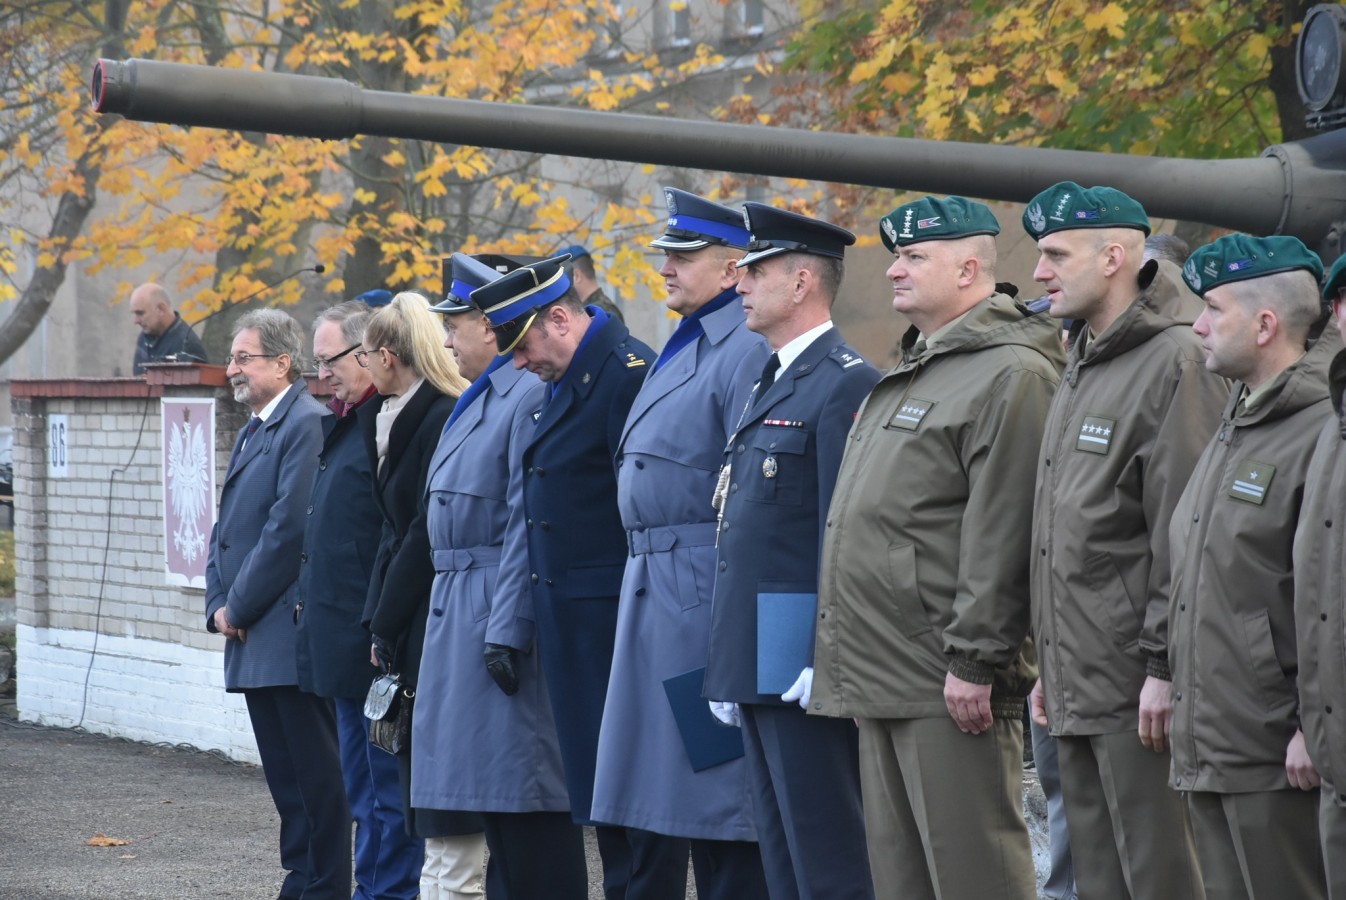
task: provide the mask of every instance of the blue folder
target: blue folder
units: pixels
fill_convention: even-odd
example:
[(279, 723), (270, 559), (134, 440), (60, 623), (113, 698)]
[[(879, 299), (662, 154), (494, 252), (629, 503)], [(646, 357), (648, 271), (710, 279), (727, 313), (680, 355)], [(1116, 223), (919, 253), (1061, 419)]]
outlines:
[(664, 680), (663, 685), (692, 769), (699, 772), (743, 756), (744, 752), (740, 729), (720, 723), (711, 712), (702, 692), (706, 669), (702, 667)]
[(811, 663), (814, 638), (814, 620), (817, 609), (817, 593), (758, 593), (757, 598), (757, 690), (759, 694), (782, 694), (794, 684), (803, 669)]

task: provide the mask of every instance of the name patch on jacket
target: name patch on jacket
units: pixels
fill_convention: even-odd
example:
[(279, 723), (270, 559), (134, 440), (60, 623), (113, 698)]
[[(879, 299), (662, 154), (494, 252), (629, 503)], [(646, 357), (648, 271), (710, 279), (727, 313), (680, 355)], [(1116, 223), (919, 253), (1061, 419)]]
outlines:
[(1243, 460), (1236, 466), (1233, 482), (1227, 496), (1234, 499), (1258, 505), (1262, 505), (1275, 473), (1275, 466), (1251, 460)]
[(916, 432), (937, 401), (924, 400), (908, 396), (901, 404), (890, 420), (889, 427)]
[(1088, 415), (1084, 417), (1077, 439), (1076, 450), (1103, 455), (1108, 455), (1117, 420), (1101, 416)]

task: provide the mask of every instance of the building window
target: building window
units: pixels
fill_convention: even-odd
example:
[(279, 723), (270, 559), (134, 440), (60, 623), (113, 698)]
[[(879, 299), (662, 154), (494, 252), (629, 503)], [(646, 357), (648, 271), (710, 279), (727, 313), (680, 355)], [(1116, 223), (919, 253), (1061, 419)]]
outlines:
[(762, 36), (764, 32), (764, 17), (763, 0), (731, 0), (726, 11), (727, 16), (726, 21), (728, 36), (739, 39), (750, 39)]

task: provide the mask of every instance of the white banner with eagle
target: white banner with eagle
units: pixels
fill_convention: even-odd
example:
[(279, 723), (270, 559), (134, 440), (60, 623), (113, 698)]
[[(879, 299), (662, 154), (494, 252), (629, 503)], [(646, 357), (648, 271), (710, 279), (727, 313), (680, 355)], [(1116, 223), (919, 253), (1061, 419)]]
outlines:
[(163, 496), (166, 580), (168, 584), (204, 589), (207, 549), (216, 514), (215, 419), (215, 401), (211, 399), (162, 399)]

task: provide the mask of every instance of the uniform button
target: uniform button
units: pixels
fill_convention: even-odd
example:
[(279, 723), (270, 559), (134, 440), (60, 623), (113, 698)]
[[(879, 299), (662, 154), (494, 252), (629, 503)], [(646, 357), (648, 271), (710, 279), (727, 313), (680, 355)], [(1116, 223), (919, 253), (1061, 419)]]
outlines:
[(1329, 704), (1328, 706), (1325, 706), (1325, 711), (1328, 715), (1332, 713), (1332, 708)]
[(534, 526), (534, 524), (533, 520), (529, 519), (526, 521), (527, 528), (531, 530)]
[(554, 586), (554, 581), (549, 578), (544, 580), (545, 585), (549, 587)]
[(742, 454), (745, 449), (745, 445), (739, 444), (736, 448), (736, 452)]
[(539, 527), (544, 531), (549, 531), (550, 527), (549, 522), (543, 521), (539, 523)]
[(528, 467), (526, 471), (527, 476), (528, 475), (532, 475), (534, 471), (534, 467)]
[(1319, 618), (1323, 621), (1327, 621), (1328, 617), (1326, 613), (1321, 613)]
[(435, 608), (431, 610), (433, 614), (438, 617), (443, 617), (443, 610), (439, 608)]
[(1175, 700), (1181, 701), (1180, 700), (1182, 699), (1182, 695), (1180, 691), (1175, 694)]
[(829, 519), (826, 524), (828, 528), (833, 526), (833, 520)]
[(545, 476), (545, 469), (542, 467), (535, 467), (535, 474), (539, 477)]
[(726, 520), (722, 520), (720, 528), (721, 532), (727, 532), (730, 527), (730, 523)]
[(1045, 465), (1050, 468), (1051, 462), (1051, 461), (1049, 458), (1045, 460)]
[(777, 442), (773, 441), (769, 444), (769, 449), (775, 449), (777, 445)]
[(733, 492), (737, 492), (738, 490), (738, 486), (736, 483), (732, 483), (730, 487), (731, 494)]
[(826, 616), (826, 612), (822, 611), (819, 615), (820, 620), (825, 620)]
[(448, 505), (445, 497), (440, 496), (437, 497), (438, 503), (442, 506)]
[(635, 467), (638, 469), (643, 469), (645, 466), (642, 460), (637, 460), (635, 463)]
[(1044, 637), (1043, 642), (1044, 647), (1049, 646), (1050, 642), (1050, 638), (1045, 638)]
[(301, 563), (307, 563), (309, 558), (307, 552), (301, 552)]
[(1179, 607), (1180, 611), (1185, 611), (1185, 602), (1180, 602)]
[(1047, 552), (1045, 548), (1041, 548), (1040, 551), (1040, 555), (1045, 557), (1047, 554)]
[(320, 460), (319, 470), (324, 470), (327, 468), (327, 464), (326, 460)]
[(1333, 523), (1331, 519), (1329, 519), (1325, 521), (1325, 526), (1329, 528), (1332, 527)]
[(821, 707), (821, 703), (815, 703), (813, 707), (815, 710), (819, 710), (823, 707)]
[(535, 585), (539, 583), (539, 576), (535, 573), (531, 575), (531, 583)]
[(646, 590), (643, 586), (635, 591), (635, 596), (642, 597), (646, 595)]
[(307, 508), (307, 515), (312, 515), (314, 510), (314, 507), (310, 504)]
[(725, 571), (727, 568), (727, 562), (722, 560), (719, 564), (719, 571)]
[(1200, 517), (1199, 513), (1195, 513), (1193, 517), (1193, 522), (1199, 522)]

